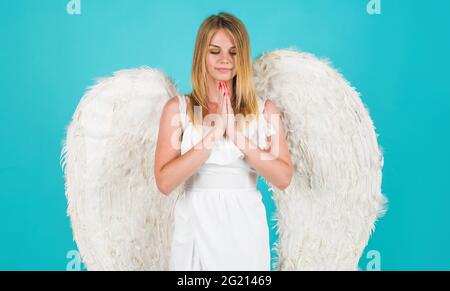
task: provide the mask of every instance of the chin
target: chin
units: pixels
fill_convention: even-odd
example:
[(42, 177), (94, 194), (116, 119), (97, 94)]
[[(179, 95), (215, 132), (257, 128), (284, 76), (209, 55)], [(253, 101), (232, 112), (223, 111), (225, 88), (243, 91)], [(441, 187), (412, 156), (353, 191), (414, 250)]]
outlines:
[(215, 80), (220, 81), (227, 82), (232, 80), (232, 77), (230, 76), (219, 76), (215, 77)]

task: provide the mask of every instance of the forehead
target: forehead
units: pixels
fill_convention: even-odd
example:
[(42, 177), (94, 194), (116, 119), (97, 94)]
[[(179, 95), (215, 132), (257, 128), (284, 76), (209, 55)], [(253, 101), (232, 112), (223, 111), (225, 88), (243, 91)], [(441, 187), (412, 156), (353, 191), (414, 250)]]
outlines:
[(223, 29), (220, 29), (214, 33), (210, 43), (210, 46), (227, 48), (228, 47), (235, 47), (235, 44), (233, 38), (228, 32)]

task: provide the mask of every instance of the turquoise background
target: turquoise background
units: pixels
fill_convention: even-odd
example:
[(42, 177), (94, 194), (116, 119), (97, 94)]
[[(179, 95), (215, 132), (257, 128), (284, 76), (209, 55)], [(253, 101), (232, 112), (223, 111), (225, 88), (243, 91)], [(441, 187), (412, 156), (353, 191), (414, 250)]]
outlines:
[[(268, 50), (292, 46), (328, 58), (361, 93), (374, 121), (385, 156), (382, 189), (390, 201), (388, 214), (377, 223), (376, 230), (360, 261), (360, 268), (365, 270), (370, 261), (367, 255), (372, 249), (380, 253), (382, 270), (437, 270), (450, 269), (450, 223), (449, 135), (450, 123), (449, 54), (450, 1), (381, 0), (381, 15), (369, 15), (365, 9), (369, 0), (261, 1), (213, 1), (81, 0), (81, 15), (68, 15), (65, 9), (69, 0), (49, 1), (14, 1), (0, 0), (0, 139), (0, 234), (0, 269), (65, 270), (70, 260), (65, 255), (75, 248), (66, 211), (63, 174), (59, 164), (60, 151), (66, 128), (85, 88), (93, 84), (96, 77), (112, 75), (112, 71), (146, 65), (162, 69), (176, 81), (182, 92), (189, 92), (191, 63), (196, 32), (202, 20), (209, 15), (224, 11), (232, 13), (242, 19), (250, 33), (253, 58)], [(274, 211), (265, 184), (259, 181), (269, 212)]]

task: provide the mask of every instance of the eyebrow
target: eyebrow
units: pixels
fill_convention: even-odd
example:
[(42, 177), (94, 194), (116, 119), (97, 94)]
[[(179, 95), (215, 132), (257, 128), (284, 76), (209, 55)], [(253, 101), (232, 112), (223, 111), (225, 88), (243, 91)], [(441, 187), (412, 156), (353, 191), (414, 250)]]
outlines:
[[(214, 44), (210, 44), (210, 46), (212, 46), (216, 47), (221, 48), (220, 46)], [(236, 48), (236, 46), (232, 46), (229, 48)]]

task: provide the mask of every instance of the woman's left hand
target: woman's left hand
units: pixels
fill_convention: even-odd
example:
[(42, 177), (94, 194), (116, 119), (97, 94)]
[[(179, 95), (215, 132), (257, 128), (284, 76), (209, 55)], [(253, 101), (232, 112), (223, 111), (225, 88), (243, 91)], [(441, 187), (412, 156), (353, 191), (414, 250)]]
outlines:
[(227, 117), (226, 136), (228, 136), (234, 143), (236, 140), (236, 133), (235, 124), (236, 124), (234, 112), (231, 102), (230, 97), (226, 83), (223, 83), (224, 87), (223, 86), (226, 99), (228, 116)]

